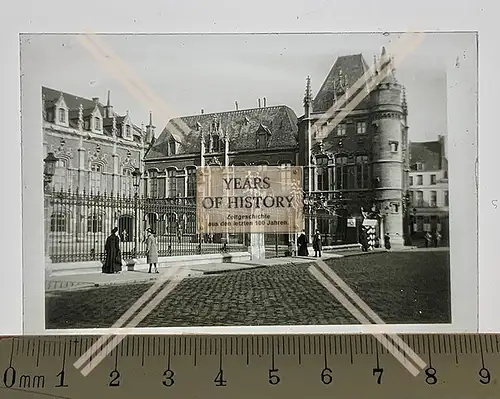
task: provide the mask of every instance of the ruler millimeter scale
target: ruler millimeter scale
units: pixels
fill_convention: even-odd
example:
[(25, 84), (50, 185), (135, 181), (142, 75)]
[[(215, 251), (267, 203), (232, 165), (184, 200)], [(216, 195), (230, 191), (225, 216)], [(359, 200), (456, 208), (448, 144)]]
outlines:
[(155, 336), (139, 335), (125, 337), (86, 377), (73, 365), (100, 337), (78, 336), (69, 337), (55, 336), (7, 338), (0, 340), (0, 398), (34, 398), (38, 397), (73, 398), (104, 397), (109, 398), (165, 397), (180, 398), (253, 398), (257, 396), (296, 398), (385, 398), (389, 397), (412, 398), (491, 398), (500, 396), (500, 335), (401, 335), (402, 340), (427, 364), (415, 377), (373, 335), (197, 336)]

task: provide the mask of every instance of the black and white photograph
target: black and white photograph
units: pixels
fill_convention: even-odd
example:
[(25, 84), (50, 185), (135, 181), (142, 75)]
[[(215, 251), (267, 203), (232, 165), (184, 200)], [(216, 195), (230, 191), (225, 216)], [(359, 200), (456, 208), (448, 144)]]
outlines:
[[(147, 327), (340, 326), (365, 324), (352, 306), (371, 316), (371, 323), (393, 325), (446, 325), (454, 323), (462, 310), (453, 307), (455, 296), (477, 296), (475, 282), (468, 291), (454, 288), (454, 278), (463, 281), (476, 274), (477, 212), (474, 164), (477, 148), (477, 37), (475, 33), (385, 33), (205, 34), (25, 34), (20, 36), (21, 100), (24, 190), (23, 203), (25, 240), (24, 247), (43, 246), (43, 256), (24, 258), (24, 277), (36, 279), (44, 294), (31, 309), (40, 309), (47, 330)], [(237, 230), (211, 229), (200, 209), (200, 169), (230, 167), (244, 175), (246, 169), (301, 171), (294, 188), (300, 195), (300, 221), (284, 229)], [(256, 188), (243, 178), (235, 178), (235, 188)], [(243, 195), (255, 199), (248, 189)]]

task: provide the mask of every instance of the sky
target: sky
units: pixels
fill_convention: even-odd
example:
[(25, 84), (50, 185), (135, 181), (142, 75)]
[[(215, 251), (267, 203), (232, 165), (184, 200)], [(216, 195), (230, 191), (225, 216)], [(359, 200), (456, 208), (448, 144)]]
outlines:
[[(109, 89), (111, 93), (111, 102), (116, 112), (123, 115), (128, 110), (135, 125), (146, 124), (151, 110), (158, 135), (171, 117), (199, 114), (202, 108), (205, 113), (235, 110), (235, 100), (241, 109), (258, 107), (258, 98), (266, 97), (268, 105), (289, 105), (299, 117), (303, 112), (302, 104), (306, 77), (311, 76), (312, 92), (316, 94), (338, 56), (362, 53), (368, 65), (372, 64), (374, 55), (380, 55), (382, 45), (389, 49), (400, 35), (392, 34), (281, 34), (225, 35), (100, 35), (91, 41), (82, 35), (26, 35), (21, 37), (21, 85), (45, 86), (87, 98), (99, 97), (104, 103)], [(396, 77), (406, 88), (409, 112), (408, 119), (410, 141), (435, 141), (439, 135), (447, 135), (447, 71), (462, 57), (476, 57), (474, 35), (466, 33), (428, 33), (422, 43), (396, 68)]]

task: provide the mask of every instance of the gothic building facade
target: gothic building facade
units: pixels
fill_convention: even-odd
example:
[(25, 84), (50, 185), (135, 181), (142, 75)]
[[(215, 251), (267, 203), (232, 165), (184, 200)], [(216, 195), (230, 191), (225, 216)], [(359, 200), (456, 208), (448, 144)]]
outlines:
[(304, 193), (313, 204), (307, 212), (307, 228), (309, 235), (316, 229), (320, 230), (327, 245), (339, 243), (357, 243), (363, 208), (378, 216), (379, 224), (379, 235), (389, 234), (394, 245), (404, 243), (405, 194), (408, 188), (408, 141), (407, 106), (403, 88), (396, 79), (391, 60), (383, 48), (381, 57), (374, 59), (374, 66), (370, 69), (361, 54), (338, 57), (314, 99), (308, 77), (304, 99), (304, 114), (299, 118), (287, 105), (268, 106), (265, 99), (254, 109), (236, 110), (210, 114), (202, 114), (172, 119), (167, 125), (145, 156), (145, 169), (148, 195), (160, 198), (182, 196), (194, 197), (196, 184), (194, 171), (196, 166), (211, 165), (273, 165), (278, 166), (295, 165), (304, 166)]
[[(128, 230), (132, 231), (133, 221), (130, 215), (119, 215), (106, 211), (104, 207), (91, 206), (92, 199), (104, 195), (126, 198), (134, 194), (132, 174), (136, 167), (143, 171), (143, 161), (146, 147), (152, 142), (154, 135), (154, 128), (151, 115), (149, 124), (145, 127), (134, 124), (128, 111), (123, 115), (116, 113), (112, 107), (109, 91), (106, 105), (102, 104), (98, 98), (88, 99), (42, 86), (43, 138), (44, 157), (51, 151), (57, 158), (56, 170), (51, 185), (53, 207), (50, 211), (50, 233), (57, 242), (70, 241), (76, 237), (84, 239), (87, 234), (92, 234), (94, 240), (96, 234), (108, 235), (111, 228), (125, 222), (119, 222), (120, 217), (126, 217)], [(85, 207), (74, 206), (77, 197), (79, 201), (88, 201)]]

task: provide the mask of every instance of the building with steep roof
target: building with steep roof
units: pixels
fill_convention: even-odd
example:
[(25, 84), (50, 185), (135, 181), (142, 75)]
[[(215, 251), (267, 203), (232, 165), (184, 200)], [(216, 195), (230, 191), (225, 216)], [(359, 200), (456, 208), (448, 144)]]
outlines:
[[(150, 122), (145, 129), (134, 124), (128, 111), (123, 115), (116, 113), (112, 107), (109, 91), (106, 105), (102, 104), (98, 98), (88, 99), (50, 88), (42, 87), (43, 139), (44, 157), (51, 151), (58, 159), (51, 187), (55, 193), (66, 193), (76, 195), (83, 193), (93, 196), (101, 195), (128, 196), (133, 195), (132, 173), (136, 167), (143, 171), (143, 160), (145, 149), (148, 144), (147, 138), (155, 134), (150, 115)], [(119, 224), (115, 216), (98, 214), (78, 215), (76, 207), (66, 209), (60, 208), (50, 215), (51, 222), (50, 233), (72, 236), (75, 232), (84, 232), (109, 234), (111, 226)], [(132, 224), (132, 218), (127, 218), (128, 222), (121, 222), (121, 231), (127, 225)]]
[(446, 155), (446, 138), (440, 135), (437, 141), (423, 142), (410, 142), (410, 163), (409, 186), (411, 208), (411, 221), (410, 225), (412, 234), (416, 236), (421, 236), (427, 231), (431, 232), (435, 231), (439, 231), (444, 238), (447, 238), (449, 226), (449, 200), (448, 177), (448, 163)]
[(195, 196), (195, 167), (206, 165), (298, 165), (304, 167), (304, 192), (318, 205), (308, 211), (306, 227), (310, 235), (316, 228), (320, 230), (327, 245), (339, 243), (358, 243), (360, 226), (363, 221), (362, 209), (371, 210), (379, 216), (378, 235), (389, 234), (394, 245), (403, 244), (406, 209), (404, 199), (408, 184), (408, 145), (407, 106), (403, 88), (396, 79), (392, 61), (383, 48), (380, 58), (375, 58), (373, 67), (369, 67), (361, 54), (338, 57), (315, 97), (312, 96), (310, 80), (308, 76), (304, 101), (304, 114), (299, 117), (287, 105), (267, 106), (265, 100), (259, 108), (189, 116), (172, 119), (147, 153), (145, 159), (148, 195), (155, 197)]

